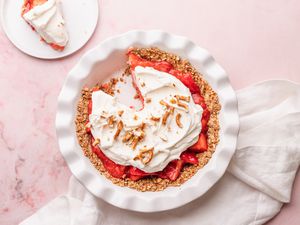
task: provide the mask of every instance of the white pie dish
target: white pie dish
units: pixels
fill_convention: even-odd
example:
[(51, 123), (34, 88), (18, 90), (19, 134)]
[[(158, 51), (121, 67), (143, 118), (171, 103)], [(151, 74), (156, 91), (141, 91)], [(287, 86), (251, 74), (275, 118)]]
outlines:
[[(236, 95), (230, 84), (229, 80), (224, 70), (219, 66), (208, 52), (194, 44), (186, 38), (169, 34), (161, 31), (130, 31), (130, 32), (114, 37), (104, 41), (99, 45), (85, 54), (76, 66), (71, 70), (66, 79), (58, 99), (58, 107), (56, 119), (56, 127), (58, 140), (60, 149), (71, 171), (78, 180), (93, 194), (98, 197), (115, 206), (125, 209), (142, 212), (155, 212), (172, 209), (183, 205), (201, 196), (211, 188), (223, 175), (236, 149), (236, 143), (239, 126)], [(126, 62), (126, 51), (130, 46), (141, 47), (146, 47), (155, 46), (163, 50), (177, 54), (183, 58), (188, 59), (204, 76), (209, 83), (218, 94), (222, 108), (219, 115), (220, 125), (220, 141), (213, 156), (205, 167), (201, 169), (188, 181), (178, 187), (171, 187), (159, 192), (141, 192), (125, 187), (119, 187), (98, 172), (91, 163), (84, 155), (82, 150), (77, 141), (74, 119), (75, 120), (77, 102), (81, 93), (81, 89), (85, 86), (91, 87), (95, 84), (121, 68), (123, 68)]]

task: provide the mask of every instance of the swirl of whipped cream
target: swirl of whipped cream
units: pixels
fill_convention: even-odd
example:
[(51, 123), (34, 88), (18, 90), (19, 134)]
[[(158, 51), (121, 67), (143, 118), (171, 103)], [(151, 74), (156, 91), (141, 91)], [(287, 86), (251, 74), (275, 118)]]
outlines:
[(59, 46), (65, 46), (68, 42), (68, 36), (67, 32), (65, 28), (65, 22), (62, 16), (62, 12), (61, 11), (60, 6), (57, 0), (49, 0), (44, 3), (36, 6), (24, 14), (23, 17), (40, 35), (47, 43), (51, 43), (55, 44)]
[(106, 156), (116, 163), (123, 165), (131, 165), (149, 173), (153, 172), (162, 171), (170, 161), (180, 158), (180, 154), (190, 146), (197, 142), (201, 128), (201, 118), (203, 110), (200, 105), (195, 104), (188, 88), (183, 83), (173, 76), (167, 73), (158, 71), (150, 67), (145, 67), (137, 66), (133, 72), (135, 82), (144, 100), (144, 107), (139, 111), (132, 109), (117, 101), (115, 97), (110, 96), (102, 91), (93, 92), (92, 97), (92, 112), (89, 117), (93, 137), (101, 142), (97, 144)]

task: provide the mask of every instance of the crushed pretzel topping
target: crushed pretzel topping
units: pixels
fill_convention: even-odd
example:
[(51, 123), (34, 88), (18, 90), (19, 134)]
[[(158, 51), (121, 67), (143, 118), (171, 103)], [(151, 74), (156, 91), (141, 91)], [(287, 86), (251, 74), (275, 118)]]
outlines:
[(182, 107), (187, 110), (188, 110), (188, 105), (185, 104), (181, 102), (179, 102), (176, 104), (180, 107)]
[(170, 103), (175, 104), (177, 103), (176, 99), (172, 98), (170, 101)]
[(145, 137), (145, 132), (144, 131), (140, 131), (138, 135), (139, 136), (141, 140)]
[(190, 102), (190, 96), (185, 96), (175, 95), (175, 98), (178, 100), (182, 100), (188, 102)]
[(147, 124), (143, 122), (140, 126), (139, 128), (143, 131), (145, 129), (146, 125)]
[(149, 149), (147, 149), (145, 148), (140, 150), (138, 155), (134, 157), (134, 160), (139, 160), (145, 165), (146, 165), (152, 160), (153, 156), (154, 147), (153, 147)]
[(96, 138), (92, 144), (93, 147), (94, 145), (94, 147), (100, 143), (100, 139)]
[(119, 121), (117, 125), (117, 130), (114, 136), (114, 140), (118, 137), (123, 128), (123, 126), (124, 126), (122, 121)]
[(138, 143), (140, 138), (138, 136), (134, 136), (133, 139), (132, 143), (131, 144), (132, 149), (135, 149)]
[(181, 115), (179, 112), (176, 116), (176, 123), (178, 127), (182, 128), (183, 126), (180, 120), (181, 119)]
[(122, 140), (123, 142), (127, 142), (133, 137), (133, 133), (130, 131), (126, 131), (126, 132)]
[(136, 115), (134, 115), (133, 119), (136, 120), (138, 119), (138, 116)]
[(164, 100), (160, 100), (160, 102), (159, 103), (164, 106), (168, 108), (169, 106)]
[(170, 112), (172, 115), (174, 112), (174, 108), (175, 107), (171, 106), (164, 101), (162, 100), (161, 99), (160, 104), (166, 107)]
[(145, 87), (146, 86), (144, 82), (142, 82), (141, 85), (141, 87)]
[[(116, 78), (111, 78), (109, 82), (101, 84), (99, 87), (97, 85), (96, 90), (100, 90), (99, 89), (112, 96), (114, 96), (115, 92), (115, 88), (117, 83), (118, 83), (118, 79)], [(94, 88), (95, 89), (94, 87), (92, 90), (92, 92)]]
[(115, 122), (115, 117), (116, 116), (112, 115), (110, 116), (109, 116), (107, 120), (107, 124), (111, 127), (113, 127)]
[(152, 101), (151, 98), (146, 98), (145, 102), (148, 103), (150, 103)]
[(151, 118), (149, 118), (153, 121), (158, 122), (160, 121), (160, 118), (158, 117), (151, 116)]
[(164, 125), (166, 125), (167, 120), (170, 114), (170, 111), (166, 111), (164, 115), (163, 114), (162, 123)]
[(123, 116), (124, 110), (120, 110), (119, 112), (118, 110), (118, 114), (121, 118), (122, 114)]
[(146, 125), (147, 124), (143, 123), (138, 127), (125, 132), (125, 136), (124, 134), (122, 141), (125, 142), (129, 142), (129, 145), (130, 143), (132, 149), (135, 149), (138, 143), (144, 139), (145, 135), (144, 129)]

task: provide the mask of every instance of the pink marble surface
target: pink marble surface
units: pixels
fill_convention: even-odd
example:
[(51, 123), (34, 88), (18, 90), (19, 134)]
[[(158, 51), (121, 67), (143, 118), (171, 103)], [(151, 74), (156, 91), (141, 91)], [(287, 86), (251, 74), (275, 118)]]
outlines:
[[(275, 0), (271, 1), (251, 0), (194, 0), (189, 1), (171, 0), (161, 1), (157, 0), (147, 1), (134, 0), (128, 1), (106, 0), (100, 2), (100, 20), (95, 34), (91, 40), (82, 50), (67, 58), (60, 60), (48, 61), (32, 58), (18, 51), (8, 40), (2, 30), (0, 30), (0, 145), (1, 152), (0, 163), (0, 224), (7, 225), (17, 224), (53, 198), (66, 191), (70, 173), (59, 152), (55, 134), (54, 122), (56, 107), (56, 100), (65, 77), (84, 52), (109, 36), (133, 29), (161, 29), (188, 37), (211, 52), (217, 60), (228, 72), (234, 88), (239, 89), (258, 81), (275, 78), (289, 79), (300, 83), (300, 63), (299, 59), (300, 45), (300, 1), (294, 0)], [(267, 224), (272, 225), (286, 224), (293, 225), (300, 224), (300, 173), (298, 173), (293, 192), (291, 203), (285, 205), (280, 214)]]

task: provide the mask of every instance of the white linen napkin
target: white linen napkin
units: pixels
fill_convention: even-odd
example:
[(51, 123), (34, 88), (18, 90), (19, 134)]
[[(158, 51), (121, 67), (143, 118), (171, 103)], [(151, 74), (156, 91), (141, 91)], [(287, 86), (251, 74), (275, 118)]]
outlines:
[(180, 208), (159, 213), (138, 213), (117, 208), (92, 195), (72, 176), (69, 183), (69, 192), (55, 199), (20, 224), (22, 225), (79, 225), (83, 224), (94, 225), (162, 225), (184, 225), (188, 224), (211, 225), (217, 224), (230, 225), (254, 225), (263, 224), (279, 212), (284, 202), (289, 202), (294, 179), (300, 163), (300, 85), (288, 81), (274, 80), (257, 84), (241, 90), (237, 92), (239, 106), (240, 124), (240, 130), (236, 152), (227, 171), (220, 181), (202, 197)]

